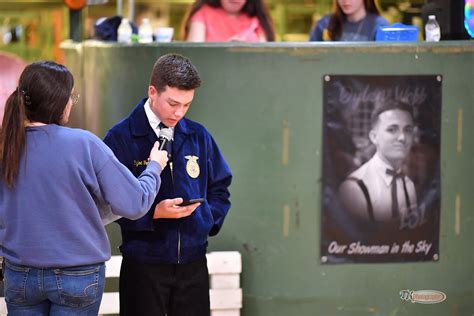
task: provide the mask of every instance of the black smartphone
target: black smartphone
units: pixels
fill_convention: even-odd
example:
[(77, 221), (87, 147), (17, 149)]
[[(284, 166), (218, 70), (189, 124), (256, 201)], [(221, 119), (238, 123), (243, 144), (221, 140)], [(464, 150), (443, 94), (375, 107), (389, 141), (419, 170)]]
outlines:
[(180, 204), (177, 205), (179, 206), (185, 206), (198, 203), (203, 203), (204, 201), (204, 199), (203, 198), (200, 198), (196, 199), (185, 200)]

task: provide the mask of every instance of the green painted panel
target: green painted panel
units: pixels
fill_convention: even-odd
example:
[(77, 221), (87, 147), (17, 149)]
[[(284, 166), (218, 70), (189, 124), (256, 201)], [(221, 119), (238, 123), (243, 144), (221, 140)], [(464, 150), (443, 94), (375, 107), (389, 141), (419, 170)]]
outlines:
[[(140, 98), (144, 98), (152, 65), (157, 57), (167, 52), (179, 52), (191, 58), (199, 70), (203, 80), (188, 116), (204, 124), (214, 135), (236, 176), (231, 189), (233, 205), (221, 233), (210, 240), (210, 250), (237, 250), (242, 253), (243, 269), (241, 280), (244, 293), (243, 315), (470, 315), (474, 312), (474, 254), (472, 250), (474, 207), (474, 198), (470, 190), (470, 177), (474, 176), (474, 135), (468, 127), (474, 125), (474, 46), (472, 42), (457, 42), (394, 44), (365, 43), (299, 44), (278, 43), (266, 44), (194, 44), (180, 43), (120, 46), (86, 41), (80, 48), (64, 45), (67, 61), (72, 67), (82, 94), (82, 117), (75, 121), (76, 125), (91, 130), (101, 137), (110, 126), (125, 116)], [(322, 135), (322, 77), (326, 74), (395, 74), (400, 75), (439, 74), (443, 75), (442, 108), (442, 194), (439, 262), (409, 263), (321, 265), (319, 261), (320, 219), (320, 191)], [(416, 290), (431, 289), (447, 293), (447, 301), (435, 305), (414, 304), (400, 300), (398, 292), (404, 289)], [(118, 230), (114, 227), (109, 229), (114, 249), (121, 242)], [(284, 132), (288, 134), (288, 163), (284, 163)]]

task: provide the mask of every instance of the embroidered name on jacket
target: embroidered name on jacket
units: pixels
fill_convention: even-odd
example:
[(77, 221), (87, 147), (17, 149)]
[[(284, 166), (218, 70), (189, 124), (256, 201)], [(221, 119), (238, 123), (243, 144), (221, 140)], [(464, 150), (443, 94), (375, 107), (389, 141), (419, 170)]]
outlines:
[(140, 166), (144, 166), (148, 165), (148, 160), (133, 160), (133, 165), (136, 167)]

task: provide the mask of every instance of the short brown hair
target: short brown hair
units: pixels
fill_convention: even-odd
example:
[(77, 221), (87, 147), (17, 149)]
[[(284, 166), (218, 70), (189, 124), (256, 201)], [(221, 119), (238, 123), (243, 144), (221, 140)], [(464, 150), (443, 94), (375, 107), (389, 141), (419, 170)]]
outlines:
[(178, 54), (167, 54), (162, 56), (155, 62), (150, 80), (150, 85), (155, 87), (158, 92), (163, 92), (167, 86), (184, 90), (192, 90), (197, 88), (202, 84), (197, 70), (190, 60), (186, 57)]

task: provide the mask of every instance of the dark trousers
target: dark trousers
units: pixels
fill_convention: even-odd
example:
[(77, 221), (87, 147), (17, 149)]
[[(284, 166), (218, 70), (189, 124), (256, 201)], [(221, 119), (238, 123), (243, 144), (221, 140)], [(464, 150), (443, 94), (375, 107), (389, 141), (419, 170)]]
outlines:
[(201, 261), (187, 264), (157, 264), (143, 263), (124, 258), (121, 266), (119, 290), (120, 292), (120, 315), (125, 316), (206, 316), (210, 316), (209, 285), (209, 279), (206, 258)]

